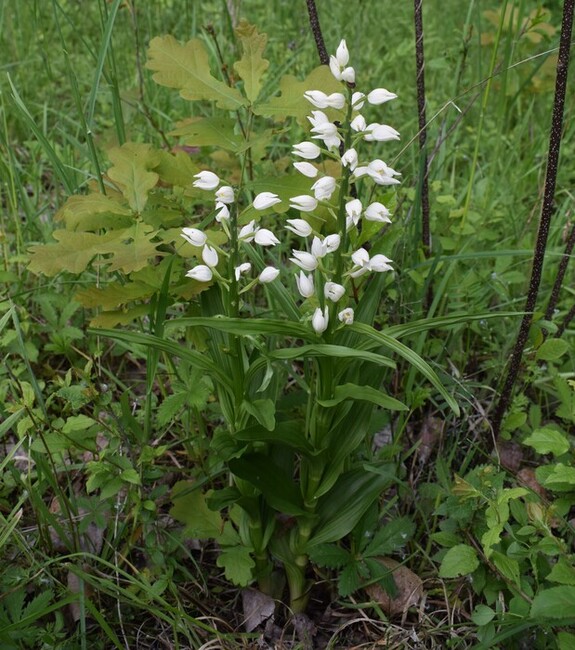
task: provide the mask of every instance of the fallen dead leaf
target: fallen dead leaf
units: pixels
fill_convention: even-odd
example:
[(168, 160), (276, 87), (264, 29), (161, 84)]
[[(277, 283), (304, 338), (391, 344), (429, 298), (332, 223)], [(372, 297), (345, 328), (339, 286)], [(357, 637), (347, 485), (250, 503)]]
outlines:
[(420, 602), (424, 595), (423, 586), (423, 580), (408, 568), (393, 559), (384, 557), (379, 557), (378, 561), (391, 570), (397, 589), (397, 595), (393, 599), (383, 588), (376, 584), (368, 586), (365, 589), (369, 596), (380, 605), (385, 613), (391, 616), (401, 614), (406, 611), (409, 607), (416, 605)]

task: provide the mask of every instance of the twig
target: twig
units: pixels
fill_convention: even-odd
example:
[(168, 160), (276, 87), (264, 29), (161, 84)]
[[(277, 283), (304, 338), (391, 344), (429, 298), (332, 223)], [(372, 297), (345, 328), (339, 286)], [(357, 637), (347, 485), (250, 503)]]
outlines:
[(546, 247), (552, 214), (562, 132), (564, 107), (570, 57), (570, 46), (575, 0), (564, 0), (563, 13), (556, 77), (554, 104), (549, 140), (549, 147), (543, 200), (529, 288), (523, 317), (512, 355), (508, 372), (492, 421), (494, 436), (497, 441), (503, 418), (511, 400), (512, 391), (519, 372), (523, 352), (528, 336), (540, 284)]
[(315, 0), (306, 0), (308, 11), (310, 24), (315, 40), (320, 62), (323, 65), (329, 65), (329, 57), (322, 34), (316, 7)]
[(561, 324), (556, 333), (554, 338), (560, 338), (570, 323), (575, 317), (575, 305), (573, 305)]

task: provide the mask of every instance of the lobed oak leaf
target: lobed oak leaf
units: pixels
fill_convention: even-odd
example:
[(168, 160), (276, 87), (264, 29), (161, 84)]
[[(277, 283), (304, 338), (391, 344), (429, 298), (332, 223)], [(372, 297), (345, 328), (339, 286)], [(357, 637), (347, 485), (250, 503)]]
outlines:
[(55, 215), (55, 220), (65, 222), (67, 230), (84, 231), (93, 231), (102, 228), (127, 227), (132, 220), (130, 209), (111, 197), (98, 193), (92, 193), (85, 195), (75, 195), (68, 198), (65, 203)]
[(225, 109), (236, 110), (247, 103), (238, 90), (230, 87), (217, 79), (211, 74), (209, 65), (208, 54), (202, 41), (198, 39), (193, 39), (182, 45), (171, 35), (153, 38), (148, 51), (147, 68), (154, 71), (153, 78), (160, 85), (179, 89), (182, 97), (189, 100), (206, 100), (215, 101), (220, 108)]
[(234, 64), (234, 68), (244, 82), (244, 90), (247, 97), (253, 103), (257, 98), (261, 89), (261, 79), (264, 73), (269, 66), (269, 61), (263, 58), (262, 54), (267, 43), (267, 35), (259, 33), (254, 25), (249, 24), (246, 20), (242, 20), (235, 31), (242, 45), (243, 54), (241, 59)]
[(118, 185), (133, 211), (139, 214), (143, 211), (148, 199), (148, 193), (157, 183), (159, 179), (158, 173), (150, 171), (159, 165), (160, 161), (159, 152), (153, 149), (150, 145), (141, 143), (127, 143), (120, 147), (116, 147), (109, 151), (109, 157), (114, 164), (108, 171), (108, 177)]
[(101, 247), (107, 236), (83, 232), (77, 232), (65, 230), (58, 230), (53, 233), (53, 237), (57, 240), (57, 243), (45, 244), (33, 246), (29, 249), (31, 259), (28, 269), (34, 273), (39, 273), (49, 276), (53, 276), (63, 271), (78, 274), (85, 270), (94, 257), (101, 252)]

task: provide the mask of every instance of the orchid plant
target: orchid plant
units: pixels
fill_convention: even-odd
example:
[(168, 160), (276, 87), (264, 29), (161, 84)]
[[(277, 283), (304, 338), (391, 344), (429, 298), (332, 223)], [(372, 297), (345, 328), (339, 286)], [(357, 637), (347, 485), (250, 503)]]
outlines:
[[(256, 582), (261, 590), (281, 600), (287, 578), (290, 609), (303, 611), (313, 584), (310, 558), (326, 567), (334, 545), (345, 538), (395, 479), (395, 462), (384, 450), (373, 460), (370, 442), (379, 428), (393, 423), (394, 413), (414, 407), (386, 393), (398, 357), (421, 373), (455, 412), (458, 407), (427, 363), (398, 340), (413, 324), (386, 329), (380, 320), (374, 328), (382, 291), (393, 283), (395, 270), (386, 248), (399, 173), (369, 150), (400, 138), (394, 127), (365, 118), (397, 97), (383, 87), (360, 93), (345, 40), (341, 41), (328, 65), (315, 68), (302, 83), (288, 75), (279, 82), (281, 96), (261, 99), (262, 77), (269, 63), (262, 57), (267, 37), (243, 20), (235, 31), (244, 53), (232, 67), (241, 81), (222, 82), (210, 73), (208, 52), (200, 38), (181, 45), (169, 35), (151, 40), (147, 63), (158, 83), (177, 89), (189, 101), (213, 101), (223, 117), (194, 117), (178, 124), (175, 132), (198, 153), (202, 145), (212, 146), (213, 159), (226, 164), (202, 169), (185, 148), (170, 152), (142, 143), (127, 143), (108, 152), (112, 166), (87, 195), (71, 196), (55, 217), (66, 225), (54, 232), (55, 242), (32, 247), (30, 269), (50, 276), (63, 271), (80, 274), (92, 263), (111, 272), (107, 286), (84, 289), (76, 296), (85, 306), (102, 308), (91, 324), (102, 329), (143, 317), (149, 332), (97, 329), (98, 334), (147, 348), (147, 395), (143, 444), (151, 439), (154, 423), (152, 406), (160, 351), (182, 362), (168, 362), (180, 385), (189, 386), (188, 374), (206, 373), (204, 387), (213, 387), (216, 399), (207, 418), (198, 417), (198, 430), (208, 430), (210, 443), (202, 470), (189, 468), (195, 480), (174, 485), (172, 515), (186, 524), (190, 537), (215, 540), (219, 548), (218, 562), (231, 582), (244, 586)], [(305, 140), (290, 145), (291, 161), (271, 161), (265, 155), (266, 144), (282, 137), (266, 122), (292, 116), (310, 127)], [(185, 317), (167, 318), (177, 310), (185, 312)]]
[[(289, 218), (273, 217), (274, 230), (259, 226), (263, 215), (270, 215), (283, 202), (276, 192), (267, 190), (256, 193), (242, 212), (240, 201), (249, 193), (249, 183), (232, 187), (211, 170), (199, 171), (193, 186), (208, 193), (213, 202), (212, 219), (224, 235), (221, 246), (210, 241), (210, 235), (195, 225), (183, 228), (181, 236), (197, 250), (202, 262), (188, 270), (187, 277), (206, 286), (201, 298), (205, 317), (176, 320), (177, 326), (205, 327), (212, 331), (209, 346), (224, 423), (212, 447), (231, 474), (229, 486), (208, 494), (207, 505), (220, 513), (220, 563), (231, 578), (244, 585), (255, 579), (263, 591), (278, 596), (278, 565), (286, 571), (292, 611), (303, 611), (309, 594), (309, 552), (347, 535), (395, 477), (392, 462), (367, 463), (356, 454), (374, 428), (370, 423), (375, 410), (395, 411), (409, 408), (383, 391), (382, 384), (395, 363), (381, 352), (386, 347), (417, 366), (450, 401), (428, 365), (393, 338), (372, 327), (385, 274), (393, 275), (393, 262), (367, 238), (392, 222), (390, 211), (377, 194), (399, 183), (399, 173), (379, 158), (369, 158), (366, 147), (399, 139), (399, 133), (386, 123), (368, 123), (361, 112), (364, 106), (381, 106), (397, 97), (382, 87), (366, 93), (355, 91), (355, 74), (344, 39), (330, 60), (330, 71), (341, 87), (339, 93), (308, 89), (303, 95), (310, 105), (311, 138), (292, 146), (293, 166), (310, 183), (307, 193), (288, 197)], [(247, 569), (238, 576), (238, 562)], [(291, 246), (291, 253), (284, 257), (285, 247)]]

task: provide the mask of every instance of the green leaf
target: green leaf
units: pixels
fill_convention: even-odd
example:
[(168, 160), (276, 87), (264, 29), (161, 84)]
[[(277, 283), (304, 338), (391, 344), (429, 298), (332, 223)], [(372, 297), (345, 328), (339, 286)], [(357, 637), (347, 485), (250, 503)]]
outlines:
[(254, 335), (259, 334), (268, 335), (272, 334), (317, 341), (317, 337), (311, 329), (296, 322), (267, 319), (252, 319), (230, 318), (222, 316), (215, 317), (197, 317), (172, 319), (166, 323), (166, 332), (173, 328), (188, 327), (204, 327), (237, 335)]
[(125, 227), (129, 225), (133, 217), (130, 209), (109, 196), (97, 193), (93, 193), (86, 195), (77, 195), (69, 197), (55, 216), (55, 220), (64, 222), (68, 230), (93, 231), (102, 228), (110, 228)]
[(255, 105), (253, 111), (256, 115), (260, 115), (272, 117), (276, 120), (282, 121), (286, 116), (293, 116), (302, 124), (306, 122), (306, 117), (310, 111), (310, 104), (304, 97), (304, 92), (311, 89), (320, 90), (328, 94), (335, 92), (341, 92), (341, 84), (335, 80), (328, 66), (318, 66), (303, 81), (299, 81), (291, 75), (285, 75), (280, 81), (280, 95), (264, 103)]
[(251, 557), (252, 550), (243, 546), (224, 547), (216, 561), (218, 567), (224, 568), (226, 579), (235, 584), (242, 587), (248, 586), (253, 579), (253, 570), (255, 566), (255, 562)]
[(158, 183), (159, 175), (155, 172), (149, 171), (158, 165), (160, 161), (160, 156), (149, 144), (137, 143), (126, 143), (120, 147), (116, 147), (110, 150), (108, 154), (113, 165), (108, 171), (108, 176), (118, 185), (133, 211), (139, 214), (143, 212), (148, 199), (148, 193)]
[(479, 565), (479, 561), (475, 549), (468, 545), (464, 544), (460, 544), (448, 550), (441, 563), (439, 574), (440, 578), (454, 578), (465, 575), (471, 574)]
[(575, 647), (575, 634), (570, 633), (562, 631), (559, 631), (557, 635), (557, 639), (559, 647), (559, 650), (573, 650)]
[(557, 463), (550, 474), (548, 475), (543, 484), (544, 486), (553, 488), (555, 483), (556, 484), (566, 483), (570, 485), (575, 485), (575, 467), (567, 466), (562, 463)]
[(534, 619), (542, 618), (557, 619), (571, 619), (575, 618), (575, 586), (559, 586), (539, 591), (534, 598), (532, 602), (530, 616)]
[(91, 233), (79, 232), (74, 232), (66, 230), (55, 230), (52, 235), (58, 243), (32, 246), (29, 250), (31, 260), (28, 269), (34, 273), (41, 273), (48, 276), (53, 276), (62, 271), (67, 271), (76, 275), (82, 273), (96, 255), (100, 252), (102, 244), (106, 240), (105, 236)]
[(542, 454), (546, 454), (551, 453), (555, 456), (559, 456), (565, 454), (570, 448), (570, 443), (566, 436), (561, 432), (551, 428), (545, 427), (537, 429), (523, 441), (524, 444), (534, 448), (537, 453)]
[(262, 494), (271, 507), (283, 513), (290, 515), (306, 515), (303, 505), (301, 494), (299, 488), (290, 476), (269, 457), (258, 454), (252, 454), (229, 460), (229, 467), (233, 474), (255, 486)]
[(66, 434), (70, 434), (79, 431), (84, 431), (94, 425), (98, 423), (94, 419), (84, 415), (79, 415), (77, 416), (71, 416), (67, 418), (62, 428), (62, 432)]
[(557, 360), (562, 356), (570, 349), (570, 345), (564, 340), (556, 338), (549, 338), (537, 349), (536, 360), (553, 361)]
[(354, 359), (372, 362), (385, 367), (395, 368), (395, 363), (387, 357), (372, 352), (355, 349), (339, 345), (323, 344), (314, 344), (290, 348), (279, 349), (269, 354), (270, 358), (286, 360), (307, 358), (312, 357), (330, 357), (340, 359)]
[(355, 322), (345, 329), (361, 335), (364, 337), (392, 350), (412, 365), (431, 382), (434, 387), (438, 390), (454, 413), (458, 416), (460, 412), (459, 406), (453, 398), (446, 390), (433, 370), (419, 355), (409, 348), (382, 331), (377, 331), (372, 327), (363, 323)]
[(488, 605), (478, 604), (474, 609), (471, 615), (471, 619), (475, 625), (480, 626), (488, 625), (487, 624), (492, 621), (496, 614), (496, 613), (492, 608), (487, 606)]
[(260, 442), (273, 442), (285, 445), (299, 450), (307, 454), (313, 453), (313, 448), (306, 438), (304, 431), (304, 426), (301, 420), (294, 420), (292, 421), (278, 422), (273, 430), (269, 430), (261, 425), (253, 425), (234, 433), (234, 438), (241, 441)]
[(156, 249), (159, 243), (152, 241), (156, 233), (151, 226), (141, 223), (135, 223), (132, 227), (121, 230), (112, 231), (103, 236), (98, 252), (103, 255), (110, 255), (111, 257), (100, 260), (98, 266), (108, 265), (106, 270), (111, 271), (120, 270), (127, 274), (147, 267), (150, 258), (163, 254)]
[(261, 88), (261, 80), (262, 76), (269, 65), (269, 61), (261, 57), (267, 42), (267, 35), (258, 33), (256, 27), (250, 24), (246, 20), (241, 20), (235, 32), (241, 43), (243, 52), (242, 59), (234, 64), (234, 68), (237, 72), (244, 82), (244, 90), (248, 99), (253, 103), (257, 98)]
[(176, 128), (169, 134), (172, 136), (178, 136), (182, 137), (185, 144), (191, 146), (211, 146), (223, 149), (237, 153), (245, 143), (244, 139), (239, 134), (235, 133), (235, 129), (236, 121), (230, 118), (224, 117), (202, 118), (204, 117), (192, 117), (177, 123)]
[(487, 558), (488, 558), (493, 554), (492, 547), (500, 542), (503, 529), (503, 524), (496, 524), (492, 523), (492, 524), (485, 533), (481, 536), (481, 543), (483, 547), (484, 552)]
[(266, 429), (270, 432), (274, 430), (276, 425), (275, 418), (275, 403), (270, 399), (260, 399), (258, 400), (249, 401), (245, 400), (242, 404), (243, 408), (251, 415)]
[(393, 553), (404, 546), (409, 540), (413, 534), (415, 529), (415, 524), (407, 517), (401, 517), (385, 523), (382, 526), (376, 533), (364, 552), (363, 556), (379, 556), (388, 555)]
[(312, 533), (309, 546), (336, 541), (340, 540), (352, 530), (363, 515), (385, 488), (389, 486), (395, 475), (392, 465), (385, 465), (381, 473), (367, 472), (363, 467), (352, 470), (340, 476), (332, 489), (320, 498), (316, 510), (318, 521)]
[(341, 571), (338, 582), (338, 592), (341, 597), (346, 597), (358, 590), (361, 586), (362, 582), (356, 561), (345, 566), (343, 570)]
[(319, 566), (335, 569), (347, 565), (352, 560), (349, 551), (334, 544), (318, 544), (310, 549), (309, 554), (310, 560)]
[(517, 560), (509, 557), (497, 551), (494, 551), (491, 556), (491, 560), (497, 569), (504, 577), (513, 582), (516, 586), (520, 587), (520, 577), (519, 564)]
[(220, 108), (225, 109), (236, 110), (247, 103), (238, 90), (228, 86), (211, 75), (207, 51), (201, 40), (193, 39), (182, 45), (171, 35), (153, 38), (148, 51), (148, 60), (145, 67), (154, 71), (153, 78), (158, 84), (180, 90), (180, 94), (184, 99), (193, 100), (206, 100), (215, 101)]
[(74, 296), (84, 307), (91, 308), (101, 308), (105, 310), (112, 310), (136, 300), (150, 297), (156, 290), (152, 287), (147, 286), (139, 283), (129, 282), (122, 284), (118, 282), (113, 282), (101, 288), (95, 286), (80, 290)]
[(186, 525), (186, 532), (191, 538), (206, 539), (213, 539), (223, 545), (233, 545), (239, 543), (239, 536), (229, 521), (224, 521), (218, 512), (210, 510), (206, 502), (210, 495), (210, 491), (205, 495), (191, 483), (186, 481), (182, 481), (175, 484), (172, 491), (172, 497), (173, 505), (169, 514)]
[(547, 575), (546, 579), (551, 582), (568, 585), (575, 585), (575, 568), (572, 563), (568, 561), (565, 557), (560, 557), (552, 568), (550, 573)]
[(334, 393), (334, 398), (327, 400), (316, 400), (321, 405), (328, 408), (335, 406), (345, 400), (361, 400), (371, 402), (389, 410), (408, 410), (408, 407), (401, 402), (387, 395), (376, 389), (369, 386), (361, 386), (351, 383), (336, 386)]
[(123, 481), (133, 484), (137, 485), (141, 485), (141, 480), (140, 476), (136, 470), (132, 468), (130, 468), (121, 472), (120, 477)]

